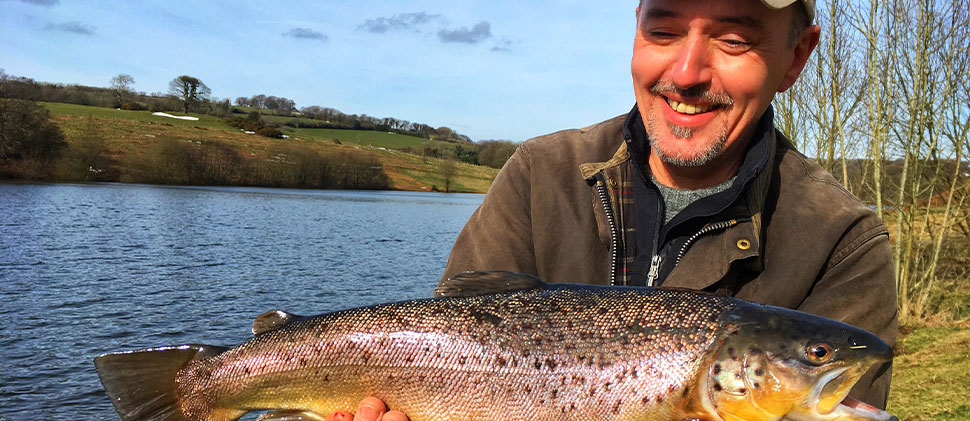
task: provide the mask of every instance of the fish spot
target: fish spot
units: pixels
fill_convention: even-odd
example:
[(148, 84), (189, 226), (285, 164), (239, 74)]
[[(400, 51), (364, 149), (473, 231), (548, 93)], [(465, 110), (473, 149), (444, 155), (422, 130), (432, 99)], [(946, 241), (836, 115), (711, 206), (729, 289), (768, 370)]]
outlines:
[(557, 363), (551, 358), (547, 358), (545, 362), (546, 366), (551, 370), (555, 370), (557, 366)]
[(715, 381), (714, 386), (713, 386), (715, 391), (719, 392), (723, 390), (723, 388), (720, 383)]
[(644, 396), (641, 400), (642, 405), (647, 405), (650, 401), (650, 397), (648, 396)]
[(496, 359), (496, 364), (500, 367), (504, 367), (508, 364), (507, 363), (506, 359), (501, 356), (498, 356)]
[(742, 388), (738, 389), (738, 391), (740, 394), (746, 394), (747, 390), (745, 388)]
[(753, 385), (755, 389), (760, 389), (760, 384), (756, 382)]
[(535, 359), (534, 364), (535, 369), (541, 369), (541, 367), (542, 365), (540, 360), (539, 359)]
[(612, 413), (614, 414), (618, 414), (619, 412), (620, 407), (622, 403), (622, 400), (617, 400), (614, 405), (612, 409)]
[(720, 364), (715, 364), (713, 368), (712, 373), (715, 375), (719, 374), (721, 370), (721, 368)]
[(755, 375), (759, 377), (763, 376), (764, 372), (762, 368), (759, 367), (755, 369)]
[(752, 355), (761, 355), (763, 352), (764, 351), (759, 348), (753, 347), (749, 349), (749, 353)]

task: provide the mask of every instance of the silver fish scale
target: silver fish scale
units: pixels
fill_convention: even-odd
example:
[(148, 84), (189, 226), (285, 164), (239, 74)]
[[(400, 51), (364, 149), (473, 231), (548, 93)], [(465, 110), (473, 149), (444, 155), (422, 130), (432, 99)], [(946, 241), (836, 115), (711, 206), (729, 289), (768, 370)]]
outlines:
[(216, 357), (195, 362), (180, 372), (178, 382), (185, 413), (200, 418), (218, 408), (233, 408), (243, 411), (261, 408), (311, 409), (323, 413), (354, 408), (362, 397), (373, 394), (416, 420), (473, 419), (625, 419), (673, 416), (707, 350), (711, 347), (726, 315), (738, 302), (718, 297), (650, 289), (554, 287), (483, 296), (409, 301), (337, 312), (292, 322)]

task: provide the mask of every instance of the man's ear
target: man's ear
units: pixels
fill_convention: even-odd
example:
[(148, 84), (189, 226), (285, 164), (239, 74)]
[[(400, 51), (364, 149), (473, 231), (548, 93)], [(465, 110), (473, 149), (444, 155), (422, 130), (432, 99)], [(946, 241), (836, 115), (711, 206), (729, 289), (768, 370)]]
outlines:
[(801, 34), (793, 47), (794, 48), (792, 61), (783, 78), (777, 90), (780, 93), (785, 91), (791, 87), (797, 80), (809, 58), (819, 42), (820, 34), (820, 27), (817, 25), (809, 25)]

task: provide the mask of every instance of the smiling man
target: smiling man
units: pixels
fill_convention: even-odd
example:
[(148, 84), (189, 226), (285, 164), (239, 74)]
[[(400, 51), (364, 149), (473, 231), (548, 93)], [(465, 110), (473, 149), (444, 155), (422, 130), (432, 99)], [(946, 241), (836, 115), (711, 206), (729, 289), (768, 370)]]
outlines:
[[(893, 345), (897, 328), (895, 285), (887, 230), (877, 216), (814, 162), (801, 154), (773, 125), (772, 98), (794, 84), (819, 40), (820, 27), (812, 24), (815, 0), (643, 0), (637, 9), (637, 24), (631, 67), (637, 104), (628, 114), (582, 129), (565, 131), (525, 141), (511, 157), (455, 242), (443, 279), (467, 270), (505, 270), (535, 274), (546, 281), (639, 286), (668, 286), (708, 291), (825, 316), (867, 329)], [(890, 383), (890, 363), (872, 369), (854, 388), (850, 396), (884, 408)]]
[[(468, 270), (507, 270), (532, 273), (547, 281), (693, 288), (823, 315), (870, 330), (892, 345), (897, 329), (895, 286), (887, 231), (876, 215), (815, 163), (795, 150), (790, 141), (774, 128), (771, 100), (794, 84), (818, 41), (820, 28), (812, 23), (816, 4), (811, 0), (643, 0), (638, 8), (631, 66), (636, 105), (627, 115), (578, 130), (564, 131), (526, 141), (506, 164), (481, 205), (456, 240), (443, 278)], [(885, 406), (890, 377), (889, 364), (875, 369), (854, 388), (853, 396), (878, 406)]]

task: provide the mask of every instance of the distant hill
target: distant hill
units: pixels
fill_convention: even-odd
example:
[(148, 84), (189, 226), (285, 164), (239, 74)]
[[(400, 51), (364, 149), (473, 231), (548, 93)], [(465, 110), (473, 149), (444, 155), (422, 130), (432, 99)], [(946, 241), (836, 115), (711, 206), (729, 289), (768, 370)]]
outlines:
[[(457, 192), (486, 192), (497, 169), (463, 163), (444, 164), (445, 160), (399, 151), (429, 148), (441, 151), (455, 148), (455, 144), (402, 135), (359, 130), (299, 129), (281, 126), (285, 139), (261, 137), (227, 125), (222, 118), (201, 114), (169, 113), (199, 118), (192, 121), (152, 115), (151, 111), (133, 111), (60, 103), (40, 103), (51, 112), (53, 121), (63, 130), (68, 146), (61, 159), (53, 163), (48, 178), (58, 180), (86, 180), (173, 184), (257, 185), (266, 186), (299, 187), (373, 188), (418, 191), (447, 190)], [(26, 169), (8, 165), (5, 172), (10, 176), (24, 175)], [(83, 157), (94, 164), (77, 162)]]

